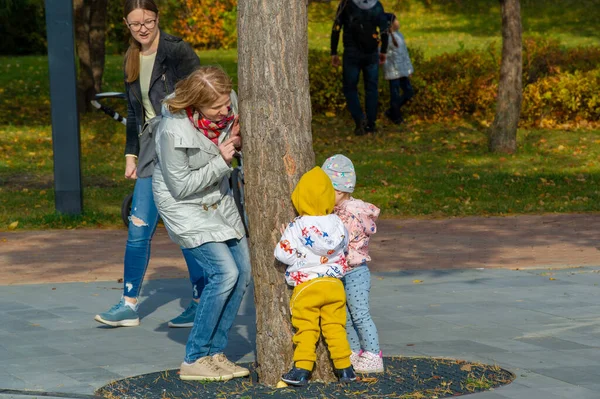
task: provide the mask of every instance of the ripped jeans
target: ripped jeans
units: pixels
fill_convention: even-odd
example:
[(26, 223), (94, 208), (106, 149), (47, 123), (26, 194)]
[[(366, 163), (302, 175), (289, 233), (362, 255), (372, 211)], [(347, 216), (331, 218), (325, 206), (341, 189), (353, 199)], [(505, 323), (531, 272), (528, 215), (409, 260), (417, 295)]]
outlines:
[[(128, 236), (124, 259), (123, 295), (132, 298), (137, 298), (150, 260), (151, 241), (157, 227), (159, 216), (157, 208), (154, 201), (152, 189), (152, 177), (136, 179), (132, 202), (128, 231)], [(188, 249), (182, 249), (190, 274), (190, 280), (192, 284), (194, 300), (199, 298), (205, 285), (205, 277), (202, 268), (196, 266), (197, 261)]]

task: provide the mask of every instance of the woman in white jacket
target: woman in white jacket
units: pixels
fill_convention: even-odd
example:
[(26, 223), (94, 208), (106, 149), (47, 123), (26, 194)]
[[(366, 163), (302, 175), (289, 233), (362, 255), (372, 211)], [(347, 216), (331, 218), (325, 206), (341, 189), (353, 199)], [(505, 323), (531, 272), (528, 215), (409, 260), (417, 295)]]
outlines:
[[(385, 79), (389, 81), (390, 95), (390, 108), (384, 113), (393, 123), (398, 124), (404, 121), (400, 108), (415, 95), (409, 79), (414, 71), (413, 66), (411, 62), (403, 35), (399, 30), (399, 22), (394, 14), (388, 13), (386, 15), (390, 24), (390, 36), (391, 42), (387, 50), (387, 57), (383, 66)], [(402, 89), (402, 94), (399, 93)]]

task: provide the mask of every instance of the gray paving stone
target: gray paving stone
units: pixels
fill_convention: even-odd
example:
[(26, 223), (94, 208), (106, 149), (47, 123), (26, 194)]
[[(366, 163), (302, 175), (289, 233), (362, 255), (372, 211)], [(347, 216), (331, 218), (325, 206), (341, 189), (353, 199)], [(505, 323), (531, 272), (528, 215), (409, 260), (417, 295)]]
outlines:
[(47, 330), (40, 326), (26, 320), (14, 319), (9, 319), (5, 318), (1, 324), (0, 322), (0, 329), (6, 332), (15, 333), (20, 333), (27, 332), (33, 330)]
[(7, 313), (16, 318), (33, 322), (40, 320), (51, 319), (55, 319), (60, 317), (45, 310), (35, 309), (24, 309), (22, 310), (15, 310), (7, 312)]
[(12, 374), (3, 372), (0, 372), (0, 388), (7, 389), (27, 389), (27, 384), (24, 380), (19, 378)]
[(555, 368), (533, 369), (534, 372), (562, 381), (575, 385), (590, 384), (596, 384), (600, 379), (600, 375), (590, 373), (591, 369), (590, 367), (559, 367)]
[(32, 308), (28, 305), (20, 302), (8, 300), (0, 300), (0, 312), (7, 312), (15, 310), (24, 310)]
[(584, 345), (578, 343), (557, 338), (553, 337), (527, 337), (523, 338), (517, 338), (516, 340), (549, 349), (557, 350), (584, 349), (590, 349), (590, 346)]
[(43, 370), (39, 369), (30, 369), (26, 371), (16, 370), (12, 373), (18, 378), (26, 382), (27, 386), (27, 389), (41, 390), (54, 391), (62, 386), (69, 385), (79, 385), (79, 382), (59, 372), (55, 372), (50, 369)]
[(94, 367), (92, 368), (81, 368), (66, 370), (61, 370), (61, 373), (66, 375), (71, 378), (82, 383), (90, 384), (96, 386), (104, 386), (107, 382), (119, 379), (121, 379), (120, 375), (107, 370), (101, 367)]

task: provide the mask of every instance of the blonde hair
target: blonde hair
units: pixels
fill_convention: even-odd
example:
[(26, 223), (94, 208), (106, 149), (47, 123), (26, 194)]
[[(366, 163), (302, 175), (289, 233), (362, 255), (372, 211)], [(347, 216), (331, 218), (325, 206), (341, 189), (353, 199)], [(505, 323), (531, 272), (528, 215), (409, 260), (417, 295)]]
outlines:
[[(130, 43), (125, 56), (125, 70), (126, 80), (128, 83), (132, 83), (138, 79), (140, 71), (140, 61), (139, 57), (141, 50), (141, 44), (131, 36), (129, 41)], [(138, 9), (154, 12), (158, 18), (159, 10), (154, 0), (126, 0), (124, 7), (124, 18), (127, 19), (127, 17), (133, 10)]]
[(232, 87), (231, 79), (223, 69), (217, 66), (202, 66), (197, 69), (186, 78), (178, 82), (175, 87), (174, 96), (165, 100), (165, 104), (169, 107), (170, 112), (175, 113), (183, 110), (188, 107), (192, 107), (198, 110), (201, 108), (213, 105), (218, 98), (223, 95), (230, 94)]

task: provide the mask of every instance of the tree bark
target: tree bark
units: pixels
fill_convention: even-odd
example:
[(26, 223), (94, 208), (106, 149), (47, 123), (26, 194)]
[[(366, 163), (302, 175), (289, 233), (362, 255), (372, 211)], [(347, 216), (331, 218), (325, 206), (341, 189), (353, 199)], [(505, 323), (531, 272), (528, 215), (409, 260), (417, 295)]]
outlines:
[(79, 60), (78, 89), (78, 108), (80, 112), (86, 112), (92, 109), (90, 102), (96, 93), (101, 91), (101, 86), (105, 60), (105, 41), (107, 10), (107, 0), (74, 0), (75, 26), (75, 32), (77, 52)]
[[(260, 383), (274, 385), (293, 364), (293, 329), (290, 321), (289, 302), (291, 291), (284, 279), (285, 266), (274, 260), (273, 251), (281, 236), (279, 226), (294, 219), (295, 213), (290, 198), (292, 191), (302, 174), (314, 166), (311, 127), (311, 109), (308, 72), (307, 1), (279, 0), (240, 0), (238, 4), (238, 75), (240, 116), (244, 147), (244, 168), (246, 187), (246, 208), (248, 213), (257, 317), (257, 360)], [(312, 380), (332, 381), (333, 377), (328, 357), (321, 342)]]
[(503, 40), (502, 55), (496, 114), (489, 132), (488, 143), (491, 152), (515, 153), (517, 147), (516, 138), (521, 109), (522, 97), (522, 43), (521, 36), (522, 30), (519, 0), (501, 0), (502, 10), (502, 36)]

